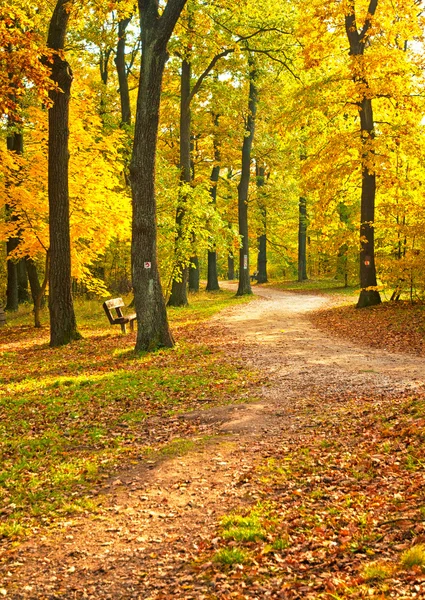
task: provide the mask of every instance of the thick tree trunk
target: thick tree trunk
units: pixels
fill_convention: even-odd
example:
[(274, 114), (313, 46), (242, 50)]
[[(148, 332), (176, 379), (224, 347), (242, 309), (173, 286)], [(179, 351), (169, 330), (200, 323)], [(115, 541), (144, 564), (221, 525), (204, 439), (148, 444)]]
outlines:
[[(192, 178), (191, 175), (191, 117), (189, 97), (190, 97), (191, 73), (191, 67), (190, 62), (184, 59), (182, 62), (181, 79), (180, 112), (180, 159), (181, 179), (182, 183), (190, 183)], [(176, 252), (177, 260), (175, 268), (176, 275), (173, 278), (171, 292), (168, 302), (168, 306), (185, 306), (188, 304), (187, 287), (189, 276), (189, 269), (184, 259), (179, 258), (179, 247), (180, 241), (183, 235), (184, 220), (187, 200), (183, 192), (181, 193), (176, 215)]]
[(50, 334), (50, 345), (54, 347), (66, 344), (81, 337), (77, 329), (71, 290), (71, 255), (69, 209), (68, 170), (69, 153), (68, 148), (69, 128), (68, 130), (70, 93), (72, 80), (72, 72), (69, 65), (63, 57), (64, 42), (69, 15), (69, 0), (58, 0), (50, 24), (47, 45), (58, 53), (54, 54), (51, 77), (60, 90), (49, 92), (53, 103), (49, 110), (48, 171), (50, 258), (51, 262), (49, 288)]
[(138, 325), (136, 351), (151, 351), (161, 346), (172, 347), (174, 343), (169, 327), (157, 264), (157, 240), (155, 184), (155, 165), (161, 89), (163, 72), (167, 56), (166, 46), (186, 0), (169, 0), (160, 17), (156, 0), (140, 0), (139, 4), (142, 36), (142, 58), (137, 107), (133, 153), (130, 171), (133, 201), (132, 244), (132, 265), (134, 296)]
[(248, 194), (250, 177), (251, 157), (251, 152), (254, 135), (257, 100), (257, 91), (255, 83), (256, 73), (251, 60), (249, 61), (250, 70), (250, 74), (248, 112), (245, 134), (242, 149), (242, 163), (241, 176), (238, 188), (238, 211), (239, 233), (241, 237), (241, 247), (239, 253), (239, 283), (237, 294), (238, 296), (252, 293), (250, 282), (249, 261), (248, 217)]
[(120, 98), (121, 110), (121, 126), (125, 125), (130, 126), (131, 124), (131, 113), (129, 89), (125, 58), (126, 31), (132, 17), (128, 17), (119, 21), (118, 28), (118, 39), (115, 62), (118, 77)]
[(307, 218), (306, 199), (303, 197), (299, 197), (299, 216), (298, 239), (298, 281), (301, 282), (307, 280), (307, 252), (306, 254), (307, 246)]
[(207, 282), (206, 291), (216, 291), (220, 290), (218, 279), (217, 264), (217, 252), (208, 250), (208, 255), (207, 278)]
[(358, 84), (363, 96), (357, 103), (360, 119), (360, 134), (363, 147), (362, 162), (361, 216), (360, 221), (360, 280), (361, 290), (357, 306), (359, 308), (379, 304), (381, 300), (377, 287), (375, 260), (374, 233), (374, 220), (376, 185), (376, 177), (374, 164), (374, 150), (373, 141), (375, 137), (373, 110), (370, 88), (364, 72), (363, 57), (369, 30), (378, 4), (378, 0), (370, 0), (365, 22), (360, 32), (358, 31), (355, 11), (354, 0), (349, 1), (349, 10), (345, 17), (345, 25), (347, 36), (350, 46), (350, 55), (356, 57), (353, 67), (353, 81)]
[[(361, 242), (360, 257), (360, 282), (361, 290), (357, 305), (357, 309), (381, 303), (380, 293), (377, 290), (377, 283), (375, 261), (374, 231), (376, 184), (376, 176), (374, 171), (370, 169), (369, 163), (371, 151), (364, 150), (363, 159), (361, 201), (360, 238)], [(374, 123), (372, 107), (372, 102), (370, 98), (364, 98), (359, 107), (359, 112), (361, 124), (361, 133), (363, 145), (366, 145), (366, 139), (374, 139)]]
[(260, 198), (260, 209), (262, 225), (262, 232), (258, 237), (258, 247), (257, 270), (257, 284), (268, 283), (267, 270), (267, 210), (265, 204), (261, 198), (261, 188), (263, 188), (265, 184), (265, 169), (263, 165), (257, 168), (257, 187), (259, 188)]

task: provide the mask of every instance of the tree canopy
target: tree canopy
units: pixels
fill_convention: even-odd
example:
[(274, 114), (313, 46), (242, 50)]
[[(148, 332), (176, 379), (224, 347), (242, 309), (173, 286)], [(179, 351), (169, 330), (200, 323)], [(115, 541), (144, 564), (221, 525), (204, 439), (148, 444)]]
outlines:
[[(136, 310), (141, 318), (137, 345), (142, 350), (173, 343), (166, 324), (165, 305), (175, 282), (185, 282), (185, 270), (197, 268), (201, 278), (227, 276), (231, 261), (240, 254), (239, 275), (257, 270), (261, 263), (271, 278), (332, 276), (361, 288), (359, 307), (379, 302), (381, 293), (395, 299), (406, 293), (413, 299), (425, 295), (425, 228), (422, 192), (424, 177), (423, 17), (421, 3), (404, 0), (334, 1), (325, 5), (317, 0), (276, 3), (271, 0), (203, 3), (198, 0), (169, 0), (163, 7), (150, 0), (140, 0), (138, 9), (124, 0), (105, 4), (70, 2), (62, 4), (68, 23), (61, 48), (52, 44), (52, 6), (40, 2), (35, 13), (25, 0), (17, 0), (12, 9), (0, 6), (0, 106), (3, 144), (0, 148), (0, 235), (7, 244), (3, 253), (1, 298), (5, 297), (22, 265), (35, 264), (40, 279), (44, 279), (51, 238), (52, 206), (48, 207), (48, 181), (54, 181), (55, 156), (49, 158), (48, 117), (56, 100), (66, 92), (52, 73), (58, 60), (66, 61), (72, 72), (69, 106), (69, 217), (71, 272), (74, 289), (97, 295), (122, 294), (134, 289)], [(241, 210), (247, 210), (247, 228), (240, 227)], [(182, 101), (183, 75), (187, 78), (185, 97)], [(245, 147), (252, 133), (249, 157)]]

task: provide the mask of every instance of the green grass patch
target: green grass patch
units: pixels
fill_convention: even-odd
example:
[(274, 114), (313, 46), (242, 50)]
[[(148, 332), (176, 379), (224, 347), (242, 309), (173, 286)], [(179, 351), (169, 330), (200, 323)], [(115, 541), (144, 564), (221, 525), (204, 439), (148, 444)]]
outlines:
[(223, 517), (221, 523), (223, 530), (222, 535), (223, 539), (230, 539), (241, 542), (257, 541), (266, 537), (266, 532), (262, 525), (259, 516), (252, 514), (245, 517), (238, 515), (232, 515)]
[[(166, 458), (189, 452), (196, 444), (181, 435), (179, 422), (168, 425), (170, 415), (207, 407), (254, 399), (257, 375), (227, 360), (221, 332), (208, 330), (200, 324), (225, 307), (247, 302), (226, 291), (213, 294), (201, 293), (192, 297), (190, 307), (170, 310), (170, 322), (178, 340), (175, 348), (137, 356), (133, 351), (135, 334), (121, 335), (120, 330), (109, 325), (101, 307), (101, 301), (76, 302), (77, 318), (84, 338), (61, 348), (49, 349), (47, 328), (36, 330), (29, 326), (29, 308), (18, 311), (0, 331), (0, 358), (2, 381), (0, 389), (0, 508), (4, 537), (14, 538), (34, 526), (73, 512), (97, 510), (90, 498), (90, 487), (116, 468), (146, 455), (146, 447)], [(164, 427), (152, 433), (148, 425), (149, 418), (163, 418)]]
[(238, 564), (241, 565), (247, 562), (248, 558), (248, 553), (238, 548), (223, 548), (216, 552), (213, 558), (213, 561), (221, 565), (226, 566), (233, 566)]

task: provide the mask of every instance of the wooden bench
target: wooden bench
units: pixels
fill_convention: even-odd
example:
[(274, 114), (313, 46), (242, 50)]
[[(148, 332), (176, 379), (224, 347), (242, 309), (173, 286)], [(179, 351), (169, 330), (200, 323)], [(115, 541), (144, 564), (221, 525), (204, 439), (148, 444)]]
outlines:
[[(103, 306), (104, 310), (111, 325), (115, 325), (119, 324), (121, 327), (122, 333), (126, 333), (126, 324), (129, 323), (130, 325), (130, 330), (133, 331), (134, 329), (134, 322), (137, 317), (136, 313), (126, 316), (123, 315), (121, 310), (125, 305), (121, 297), (103, 302)], [(111, 312), (114, 308), (116, 312), (116, 316)]]
[(250, 275), (251, 282), (252, 281), (254, 281), (258, 279), (258, 271), (255, 271), (254, 273)]

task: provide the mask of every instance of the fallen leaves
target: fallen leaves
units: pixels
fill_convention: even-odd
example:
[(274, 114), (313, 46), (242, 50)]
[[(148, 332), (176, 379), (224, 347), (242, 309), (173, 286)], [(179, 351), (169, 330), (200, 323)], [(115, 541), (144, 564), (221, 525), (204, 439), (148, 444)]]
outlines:
[[(316, 598), (381, 598), (391, 591), (398, 597), (416, 597), (417, 589), (425, 593), (425, 573), (420, 569), (404, 569), (401, 554), (413, 546), (421, 548), (425, 540), (425, 471), (422, 464), (425, 447), (425, 397), (419, 395), (398, 400), (372, 397), (347, 397), (345, 402), (311, 398), (299, 404), (297, 413), (300, 418), (300, 434), (294, 437), (283, 432), (283, 438), (270, 457), (261, 463), (249, 483), (262, 499), (254, 506), (242, 509), (241, 516), (225, 517), (240, 526), (229, 533), (225, 520), (220, 531), (219, 550), (216, 543), (202, 557), (200, 568), (205, 572), (205, 562), (209, 565), (206, 571), (219, 590), (218, 597), (226, 596), (217, 574), (225, 574), (227, 583), (237, 598), (245, 598), (243, 590), (249, 581), (255, 581), (270, 598), (279, 598), (283, 588), (287, 599)], [(313, 434), (309, 427), (313, 406), (322, 419)], [(385, 567), (367, 568), (376, 560), (384, 562)], [(243, 563), (243, 578), (237, 565), (238, 561)], [(246, 528), (251, 522), (251, 538)], [(210, 560), (217, 555), (219, 561)]]
[(393, 352), (400, 352), (425, 356), (425, 304), (413, 304), (399, 300), (398, 302), (387, 302), (380, 305), (363, 309), (357, 309), (353, 306), (346, 306), (321, 310), (308, 315), (309, 320), (316, 326), (330, 334), (336, 335), (355, 342), (362, 346), (367, 345), (374, 348), (378, 348)]

